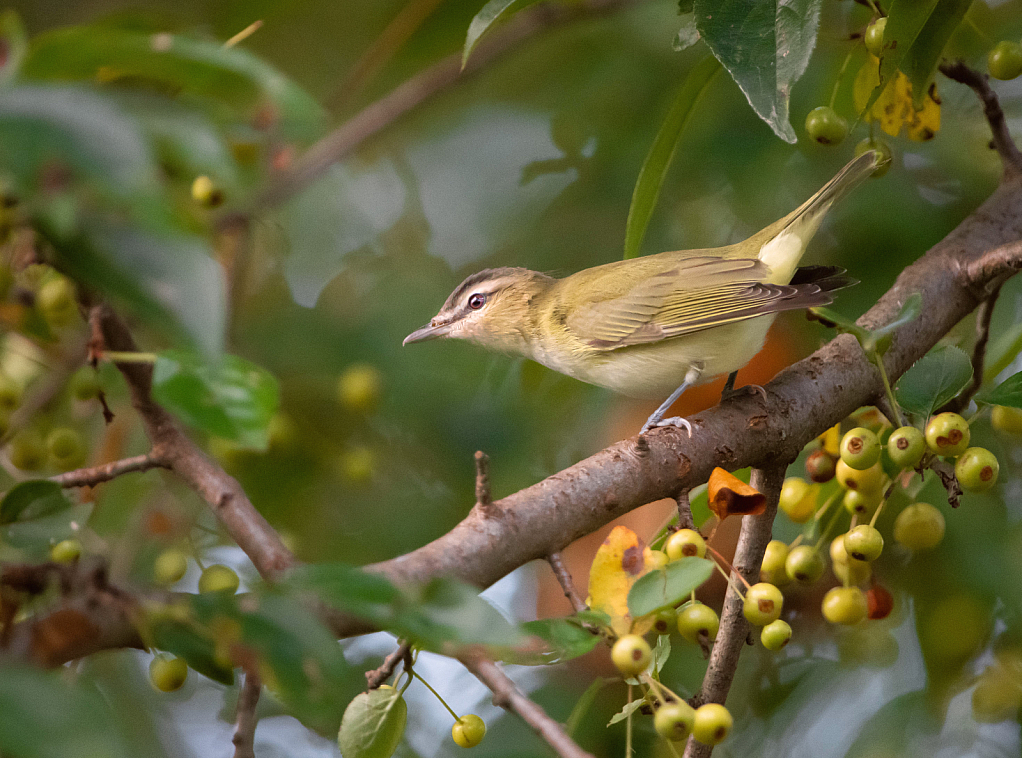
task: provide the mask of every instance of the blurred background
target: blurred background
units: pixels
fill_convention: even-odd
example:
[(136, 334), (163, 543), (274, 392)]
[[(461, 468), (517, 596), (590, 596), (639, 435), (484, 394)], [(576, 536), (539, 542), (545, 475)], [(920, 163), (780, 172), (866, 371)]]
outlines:
[[(490, 355), (468, 345), (440, 342), (401, 348), (402, 337), (428, 321), (464, 276), (487, 266), (523, 266), (560, 275), (620, 258), (631, 194), (641, 163), (684, 77), (705, 49), (673, 53), (678, 4), (651, 0), (545, 32), (419, 106), (289, 202), (257, 218), (233, 302), (228, 349), (268, 369), (280, 380), (282, 400), (266, 453), (209, 438), (208, 445), (303, 561), (365, 564), (405, 553), (444, 533), (467, 514), (473, 502), (473, 452), (488, 453), (495, 497), (514, 493), (636, 431), (655, 405), (616, 397), (530, 362)], [(945, 511), (949, 534), (940, 548), (921, 558), (886, 552), (876, 570), (895, 597), (895, 612), (884, 622), (837, 632), (819, 621), (819, 591), (792, 592), (795, 639), (780, 655), (747, 649), (728, 704), (737, 719), (734, 735), (716, 754), (776, 756), (1018, 756), (1019, 718), (980, 724), (969, 705), (975, 678), (1002, 653), (1022, 657), (1019, 578), (1022, 567), (1021, 449), (1016, 439), (994, 434), (985, 418), (974, 425), (973, 439), (997, 452), (1003, 469), (998, 487), (951, 513), (937, 485), (919, 495)], [(325, 126), (335, 126), (433, 61), (459, 51), (480, 0), (148, 2), (30, 0), (11, 4), (32, 34), (86, 22), (225, 40), (258, 19), (265, 24), (242, 44), (303, 86), (326, 109)], [(826, 0), (816, 54), (792, 94), (791, 115), (800, 142), (786, 145), (755, 115), (730, 77), (718, 76), (686, 128), (642, 252), (716, 246), (741, 240), (799, 205), (842, 166), (869, 129), (859, 122), (843, 145), (827, 148), (804, 138), (803, 118), (837, 89), (836, 109), (853, 123), (852, 82), (867, 53), (849, 34), (862, 31), (872, 12), (850, 0)], [(845, 266), (862, 283), (841, 293), (834, 310), (856, 318), (890, 287), (898, 273), (977, 208), (998, 183), (999, 169), (979, 103), (968, 89), (939, 78), (942, 129), (929, 143), (893, 137), (894, 167), (884, 178), (867, 183), (831, 213), (804, 262)], [(151, 736), (174, 755), (228, 756), (232, 690), (195, 676), (178, 696), (153, 693), (124, 652), (87, 663), (96, 678), (130, 688)], [(117, 480), (100, 491), (92, 526), (99, 535), (121, 534), (138, 520), (136, 503), (146, 501), (146, 513), (215, 526), (193, 496), (158, 472)], [(739, 384), (762, 383), (830, 338), (831, 332), (795, 313), (779, 317), (763, 352), (739, 376)], [(595, 677), (612, 675), (603, 649), (565, 667), (529, 673), (522, 682), (554, 717), (564, 721)], [(999, 39), (1022, 35), (1022, 3), (975, 3), (952, 45), (974, 63)], [(494, 590), (494, 601), (520, 619), (570, 612), (543, 566), (527, 567)], [(336, 755), (333, 734), (318, 737), (287, 717), (264, 720), (256, 734), (257, 756)], [(624, 726), (603, 727), (625, 701), (622, 684), (604, 687), (578, 728), (581, 745), (599, 756), (623, 753)], [(398, 755), (448, 755), (457, 751), (422, 700), (411, 705), (410, 736)], [(547, 748), (515, 719), (494, 722), (478, 755), (547, 755)], [(430, 681), (461, 708), (495, 716), (484, 691), (454, 667), (437, 662)], [(106, 446), (126, 454), (145, 451), (142, 435), (123, 414), (106, 432), (94, 416), (78, 422)], [(665, 676), (682, 694), (696, 691), (705, 664), (696, 650), (678, 645)], [(389, 651), (389, 643), (362, 639), (349, 648), (351, 697), (364, 685), (361, 673)], [(994, 340), (1020, 319), (1022, 282), (1006, 285), (994, 316)], [(651, 538), (672, 507), (661, 502), (627, 519), (643, 538)], [(686, 415), (717, 402), (720, 382), (687, 393), (674, 410)], [(224, 205), (244, 207), (261, 186), (241, 167)], [(576, 581), (583, 587), (599, 535), (568, 551)], [(1020, 125), (1022, 94), (1016, 82), (997, 83), (1012, 128)], [(639, 755), (663, 754), (648, 724), (639, 728)], [(238, 551), (220, 546), (220, 559), (254, 575)], [(947, 340), (969, 348), (973, 325), (965, 322)], [(102, 377), (114, 401), (124, 392), (112, 370)], [(798, 528), (779, 517), (775, 537), (791, 540)]]

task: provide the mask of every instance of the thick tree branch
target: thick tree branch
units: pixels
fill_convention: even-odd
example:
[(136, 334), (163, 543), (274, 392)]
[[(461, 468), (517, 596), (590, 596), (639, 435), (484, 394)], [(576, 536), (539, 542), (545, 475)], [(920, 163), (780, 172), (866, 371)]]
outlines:
[(961, 60), (941, 62), (939, 69), (946, 76), (973, 89), (984, 105), (984, 114), (991, 128), (993, 146), (997, 151), (1002, 160), (1006, 174), (1022, 174), (1022, 153), (1011, 138), (1004, 115), (996, 95), (989, 85), (987, 76), (969, 67)]
[(50, 477), (50, 481), (55, 482), (65, 488), (93, 486), (100, 483), (110, 481), (126, 473), (141, 472), (160, 467), (167, 468), (167, 464), (150, 452), (146, 454), (119, 460), (97, 466), (78, 469)]
[(256, 709), (261, 691), (261, 682), (257, 672), (252, 667), (246, 669), (242, 686), (237, 705), (236, 726), (232, 741), (235, 747), (234, 758), (255, 758), (254, 745), (254, 736), (257, 723)]
[[(743, 614), (744, 598), (732, 589), (728, 589), (725, 597), (717, 638), (713, 645), (707, 670), (700, 690), (693, 699), (694, 707), (709, 702), (724, 703), (732, 683), (739, 657), (749, 635), (750, 626)], [(750, 584), (758, 583), (760, 567), (766, 546), (770, 539), (780, 491), (788, 462), (782, 462), (768, 469), (754, 469), (750, 484), (766, 495), (766, 510), (758, 516), (744, 516), (733, 563), (733, 576), (739, 574)], [(707, 758), (713, 748), (690, 738), (686, 747), (685, 758)]]
[(595, 758), (574, 742), (561, 725), (555, 721), (537, 704), (522, 693), (510, 678), (492, 661), (481, 656), (467, 655), (459, 658), (463, 665), (493, 692), (493, 703), (498, 706), (516, 714), (532, 727), (554, 750), (562, 758)]

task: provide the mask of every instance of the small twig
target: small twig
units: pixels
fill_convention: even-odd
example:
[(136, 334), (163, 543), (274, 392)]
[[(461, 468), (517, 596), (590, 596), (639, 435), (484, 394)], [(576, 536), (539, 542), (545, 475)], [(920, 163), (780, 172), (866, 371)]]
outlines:
[(584, 611), (587, 607), (584, 601), (582, 600), (577, 591), (570, 573), (565, 566), (560, 553), (553, 553), (547, 556), (547, 560), (551, 567), (553, 572), (561, 586), (565, 596), (567, 598), (575, 612)]
[[(728, 591), (725, 596), (717, 638), (714, 644), (701, 689), (692, 699), (693, 707), (710, 702), (724, 703), (734, 677), (740, 655), (749, 633), (749, 624), (743, 614), (744, 598), (737, 592)], [(772, 524), (776, 513), (778, 499), (786, 468), (783, 464), (769, 469), (753, 469), (751, 484), (766, 496), (766, 509), (758, 516), (744, 515), (733, 564), (735, 574), (747, 581), (757, 581), (764, 551), (772, 535)], [(708, 758), (713, 748), (690, 739), (685, 750), (684, 758)]]
[(961, 499), (963, 492), (955, 474), (953, 465), (934, 457), (929, 464), (929, 468), (933, 470), (939, 477), (947, 492), (949, 505), (953, 508), (958, 508), (961, 503)]
[(481, 451), (477, 451), (474, 456), (476, 473), (475, 478), (475, 486), (476, 506), (480, 508), (487, 508), (492, 505), (492, 497), (489, 479), (489, 459), (487, 455)]
[(975, 286), (984, 288), (987, 292), (991, 292), (1009, 278), (1022, 269), (1022, 240), (1017, 240), (997, 247), (990, 250), (978, 257), (973, 259), (964, 267), (963, 272), (968, 283)]
[(257, 672), (253, 666), (245, 669), (244, 679), (237, 705), (236, 726), (232, 741), (235, 747), (234, 758), (255, 758), (254, 745), (254, 735), (257, 723), (255, 712), (261, 690), (261, 682)]
[(962, 392), (943, 406), (938, 412), (951, 411), (960, 412), (967, 407), (972, 398), (982, 385), (984, 372), (986, 350), (989, 340), (992, 317), (1001, 286), (998, 282), (988, 298), (982, 302), (977, 310), (976, 319), (976, 332), (977, 336), (972, 355), (973, 376), (969, 386)]
[(493, 662), (479, 655), (466, 655), (458, 657), (464, 666), (493, 692), (493, 704), (519, 716), (542, 737), (561, 758), (594, 758), (569, 737), (563, 726), (550, 717), (541, 707), (522, 693), (510, 678)]
[(168, 464), (151, 452), (146, 454), (119, 460), (97, 466), (78, 469), (50, 477), (49, 480), (56, 483), (65, 488), (93, 486), (100, 483), (110, 481), (126, 473), (147, 471), (154, 468), (169, 468)]
[(399, 645), (394, 651), (387, 656), (379, 667), (373, 670), (366, 672), (367, 684), (369, 690), (377, 689), (392, 676), (398, 664), (406, 658), (410, 651), (410, 643), (403, 641)]
[(984, 106), (984, 114), (990, 126), (993, 138), (993, 145), (1002, 159), (1006, 174), (1022, 174), (1022, 154), (1011, 137), (1005, 118), (996, 94), (989, 85), (987, 76), (967, 66), (961, 59), (953, 61), (946, 61), (940, 64), (939, 69), (948, 78), (968, 86), (977, 94)]
[(678, 527), (684, 529), (690, 529), (695, 530), (696, 528), (692, 514), (688, 489), (682, 489), (675, 497), (677, 505), (678, 517)]

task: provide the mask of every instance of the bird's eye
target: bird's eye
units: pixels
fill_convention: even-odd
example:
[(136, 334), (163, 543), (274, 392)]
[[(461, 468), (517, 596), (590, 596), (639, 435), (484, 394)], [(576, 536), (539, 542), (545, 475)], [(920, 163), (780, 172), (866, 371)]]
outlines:
[(482, 308), (486, 301), (486, 295), (481, 293), (473, 293), (468, 300), (468, 305), (470, 309), (475, 310)]

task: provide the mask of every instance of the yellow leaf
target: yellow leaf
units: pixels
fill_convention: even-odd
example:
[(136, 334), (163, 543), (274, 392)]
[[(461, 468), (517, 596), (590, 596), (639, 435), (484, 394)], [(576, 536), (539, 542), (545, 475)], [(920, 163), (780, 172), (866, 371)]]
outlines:
[(718, 466), (712, 471), (708, 484), (708, 497), (710, 510), (714, 512), (722, 522), (728, 515), (758, 515), (764, 512), (766, 505), (766, 499), (764, 495), (748, 484)]
[(839, 457), (840, 433), (840, 424), (837, 424), (826, 431), (817, 438), (824, 451), (833, 458)]
[[(652, 564), (651, 551), (633, 530), (619, 525), (612, 530), (597, 551), (590, 569), (589, 584), (589, 604), (592, 609), (606, 613), (610, 616), (612, 628), (616, 634), (621, 635), (633, 632), (642, 634), (642, 630), (632, 629), (632, 621), (628, 611), (627, 599), (630, 589), (639, 578), (649, 571)], [(652, 624), (652, 619), (642, 619), (643, 625)]]
[(908, 137), (916, 141), (925, 141), (933, 138), (940, 128), (940, 100), (933, 85), (924, 98), (922, 108), (918, 110), (914, 107), (911, 83), (906, 75), (899, 71), (893, 81), (888, 82), (880, 96), (868, 112), (864, 111), (872, 93), (879, 84), (879, 60), (871, 55), (860, 69), (854, 81), (853, 96), (855, 106), (866, 121), (877, 121), (884, 132), (896, 137), (904, 128)]

